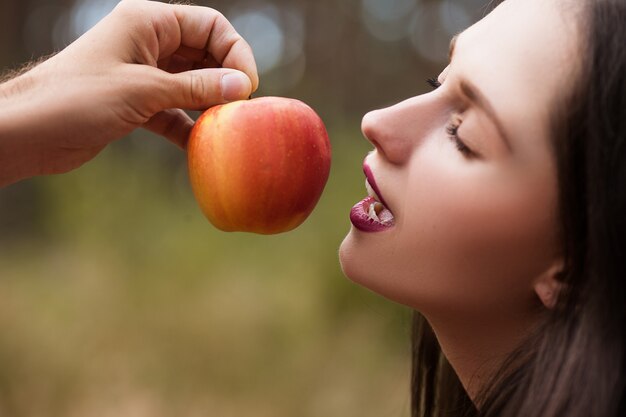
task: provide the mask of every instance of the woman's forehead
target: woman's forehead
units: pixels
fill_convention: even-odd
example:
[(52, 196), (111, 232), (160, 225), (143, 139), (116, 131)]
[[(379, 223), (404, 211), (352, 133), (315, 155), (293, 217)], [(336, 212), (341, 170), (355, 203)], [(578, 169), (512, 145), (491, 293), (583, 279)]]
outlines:
[(522, 132), (524, 136), (543, 137), (548, 134), (548, 122), (557, 98), (562, 90), (571, 88), (580, 65), (575, 52), (577, 48), (576, 23), (564, 17), (558, 2), (541, 0), (508, 0), (501, 4), (489, 15), (457, 36), (451, 44), (452, 61), (450, 69), (450, 76), (467, 79), (480, 88), (512, 130)]
[(566, 60), (574, 59), (577, 42), (577, 26), (576, 19), (571, 19), (571, 14), (563, 7), (561, 2), (541, 0), (508, 0), (499, 5), (493, 12), (453, 38), (450, 47), (451, 54), (458, 49), (470, 50), (474, 53), (481, 53), (484, 58), (491, 58), (484, 64), (512, 61), (511, 63), (526, 62), (525, 67), (529, 65), (547, 66), (559, 64), (558, 60)]

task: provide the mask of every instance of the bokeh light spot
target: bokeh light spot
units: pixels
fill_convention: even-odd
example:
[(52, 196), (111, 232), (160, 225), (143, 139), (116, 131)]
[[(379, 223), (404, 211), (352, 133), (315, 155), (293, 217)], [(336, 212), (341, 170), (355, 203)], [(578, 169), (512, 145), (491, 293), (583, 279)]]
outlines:
[(246, 39), (254, 51), (258, 72), (264, 73), (269, 71), (278, 65), (283, 57), (285, 46), (285, 37), (276, 15), (270, 7), (255, 9), (248, 9), (232, 17), (231, 22), (240, 35)]
[(428, 3), (421, 5), (415, 12), (412, 20), (409, 26), (409, 35), (414, 49), (424, 58), (429, 61), (436, 63), (444, 63), (447, 61), (448, 47), (451, 37), (470, 25), (471, 21), (469, 14), (463, 6), (448, 0), (438, 3)]
[(416, 4), (414, 0), (394, 0), (390, 1), (382, 0), (363, 0), (361, 10), (363, 23), (370, 34), (379, 40), (388, 42), (399, 41), (407, 36), (406, 28)]
[(363, 0), (363, 9), (371, 16), (380, 21), (394, 21), (410, 13), (413, 9), (415, 5), (415, 0)]

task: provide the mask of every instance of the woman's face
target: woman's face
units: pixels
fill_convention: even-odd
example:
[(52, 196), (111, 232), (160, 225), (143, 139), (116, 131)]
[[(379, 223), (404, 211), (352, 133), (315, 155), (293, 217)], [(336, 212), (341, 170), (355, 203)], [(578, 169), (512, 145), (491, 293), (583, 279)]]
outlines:
[[(559, 260), (556, 165), (552, 152), (550, 118), (559, 102), (560, 92), (568, 88), (575, 71), (575, 32), (555, 2), (542, 0), (508, 0), (482, 20), (459, 35), (451, 44), (451, 63), (437, 78), (442, 85), (431, 92), (367, 114), (362, 121), (362, 131), (375, 148), (365, 159), (364, 166), (367, 178), (386, 207), (365, 200), (354, 207), (351, 213), (352, 227), (340, 248), (341, 263), (345, 274), (353, 280), (389, 298), (417, 309), (428, 315), (471, 315), (507, 317), (523, 317), (537, 309), (538, 300), (533, 288), (534, 282)], [(381, 221), (369, 220), (374, 215)]]

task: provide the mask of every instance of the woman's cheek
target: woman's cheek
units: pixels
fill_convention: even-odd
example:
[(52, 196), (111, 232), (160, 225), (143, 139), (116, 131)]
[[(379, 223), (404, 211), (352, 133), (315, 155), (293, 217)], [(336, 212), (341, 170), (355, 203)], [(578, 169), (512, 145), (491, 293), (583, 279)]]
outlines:
[[(406, 219), (407, 241), (414, 264), (416, 287), (416, 299), (424, 298), (435, 308), (453, 305), (458, 308), (494, 310), (509, 307), (514, 303), (527, 303), (532, 294), (531, 282), (549, 260), (556, 218), (548, 213), (554, 213), (554, 192), (545, 187), (536, 187), (530, 182), (505, 170), (498, 172), (487, 166), (461, 166), (445, 162), (437, 168), (422, 164), (424, 175), (414, 174), (410, 205), (415, 209)], [(427, 295), (419, 294), (418, 290), (428, 291)]]

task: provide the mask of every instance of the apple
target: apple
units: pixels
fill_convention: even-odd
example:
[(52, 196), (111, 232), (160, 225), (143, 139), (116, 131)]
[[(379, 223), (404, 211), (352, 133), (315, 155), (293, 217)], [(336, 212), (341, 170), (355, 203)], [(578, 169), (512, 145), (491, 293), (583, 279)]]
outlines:
[(263, 97), (233, 102), (213, 107), (204, 112), (194, 125), (187, 144), (189, 177), (194, 195), (203, 213), (214, 226), (224, 231), (243, 231), (264, 234), (273, 234), (292, 230), (301, 224), (311, 213), (319, 199), (329, 176), (331, 156), (330, 142), (323, 122), (313, 109), (299, 100), (280, 97)]

